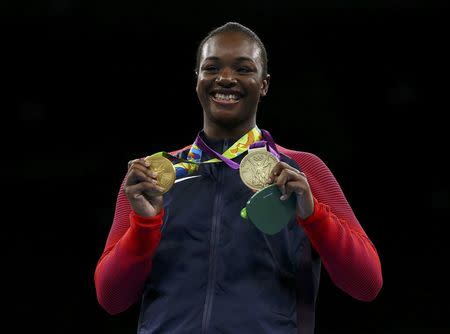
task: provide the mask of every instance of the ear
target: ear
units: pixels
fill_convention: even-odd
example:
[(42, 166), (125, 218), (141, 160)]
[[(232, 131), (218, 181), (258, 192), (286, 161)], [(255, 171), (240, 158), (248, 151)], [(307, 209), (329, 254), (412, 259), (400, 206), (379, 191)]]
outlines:
[(266, 96), (268, 91), (270, 80), (270, 76), (271, 75), (267, 74), (265, 79), (262, 80), (262, 83), (260, 91), (260, 96)]

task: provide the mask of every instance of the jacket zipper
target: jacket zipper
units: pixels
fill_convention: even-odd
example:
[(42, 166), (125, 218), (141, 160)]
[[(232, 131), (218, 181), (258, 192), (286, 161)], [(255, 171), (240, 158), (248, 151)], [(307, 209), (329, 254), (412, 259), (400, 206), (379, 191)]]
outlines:
[[(216, 248), (220, 233), (220, 224), (222, 212), (222, 193), (223, 189), (222, 184), (223, 173), (225, 172), (223, 166), (218, 166), (217, 181), (215, 189), (215, 196), (214, 200), (211, 235), (210, 243), (209, 266), (208, 280), (202, 324), (202, 334), (206, 334), (208, 332), (214, 296), (214, 291), (216, 270), (215, 266)], [(224, 152), (228, 147), (228, 140), (224, 140)]]

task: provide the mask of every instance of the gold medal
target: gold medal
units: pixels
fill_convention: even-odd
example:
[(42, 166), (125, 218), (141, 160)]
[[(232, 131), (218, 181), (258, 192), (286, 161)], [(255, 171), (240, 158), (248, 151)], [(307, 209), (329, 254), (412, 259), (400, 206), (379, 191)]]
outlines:
[(163, 194), (170, 190), (176, 178), (176, 172), (175, 168), (170, 160), (162, 156), (147, 156), (144, 160), (150, 164), (149, 169), (157, 174), (157, 180), (158, 186), (164, 188)]
[(278, 162), (277, 158), (268, 151), (265, 147), (248, 149), (248, 154), (242, 159), (239, 170), (240, 172), (240, 176), (244, 184), (250, 188), (256, 191), (260, 190), (271, 184), (270, 183), (270, 174), (272, 170)]

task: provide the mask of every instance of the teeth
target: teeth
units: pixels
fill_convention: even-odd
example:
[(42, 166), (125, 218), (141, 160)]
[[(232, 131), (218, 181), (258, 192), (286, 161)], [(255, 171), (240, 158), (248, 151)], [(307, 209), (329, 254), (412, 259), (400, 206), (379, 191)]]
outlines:
[(237, 95), (233, 94), (224, 94), (216, 93), (214, 96), (214, 98), (222, 100), (237, 100), (240, 98)]

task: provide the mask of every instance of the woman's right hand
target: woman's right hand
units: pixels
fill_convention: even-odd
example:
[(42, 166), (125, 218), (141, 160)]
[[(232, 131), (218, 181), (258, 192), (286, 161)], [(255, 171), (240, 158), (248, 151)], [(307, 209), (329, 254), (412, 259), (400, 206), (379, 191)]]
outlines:
[(143, 158), (133, 160), (128, 163), (128, 170), (124, 186), (124, 190), (134, 212), (140, 216), (145, 217), (152, 217), (158, 214), (161, 210), (163, 206), (163, 197), (162, 193), (164, 189), (157, 185), (157, 174), (151, 171), (148, 167), (148, 165)]

